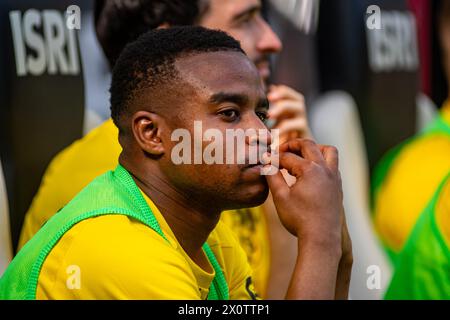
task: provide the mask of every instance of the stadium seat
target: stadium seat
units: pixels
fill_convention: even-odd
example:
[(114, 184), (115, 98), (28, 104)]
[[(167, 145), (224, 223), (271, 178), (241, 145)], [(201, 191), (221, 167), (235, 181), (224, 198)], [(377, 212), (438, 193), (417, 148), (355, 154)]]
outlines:
[(83, 65), (80, 53), (78, 18), (78, 11), (72, 7), (68, 12), (68, 6), (77, 5), (81, 10), (81, 22), (84, 14), (89, 11), (93, 2), (85, 0), (5, 0), (0, 3), (0, 39), (2, 46), (0, 58), (0, 155), (5, 178), (10, 216), (12, 243), (16, 247), (24, 216), (40, 183), (41, 177), (51, 159), (61, 150), (82, 135), (84, 122), (85, 92), (83, 77)]

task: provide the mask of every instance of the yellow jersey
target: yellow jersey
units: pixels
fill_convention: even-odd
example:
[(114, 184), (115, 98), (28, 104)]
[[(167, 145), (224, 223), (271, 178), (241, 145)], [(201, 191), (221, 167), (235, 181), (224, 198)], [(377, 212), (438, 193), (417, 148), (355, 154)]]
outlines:
[[(448, 135), (442, 134), (431, 134), (422, 136), (405, 145), (393, 163), (375, 198), (374, 207), (374, 223), (379, 235), (388, 248), (394, 252), (399, 252), (408, 238), (418, 218), (442, 181), (450, 170), (450, 140)], [(442, 117), (450, 126), (450, 102), (446, 102), (442, 110)], [(450, 224), (440, 226), (445, 229), (443, 233), (449, 234)]]
[[(118, 131), (111, 118), (91, 132), (62, 151), (52, 160), (45, 173), (38, 191), (34, 198), (25, 218), (19, 242), (19, 249), (30, 239), (51, 216), (67, 204), (72, 198), (95, 178), (104, 173), (115, 168), (118, 164), (118, 158), (122, 150), (118, 140)], [(254, 273), (254, 282), (257, 292), (265, 298), (270, 268), (270, 245), (265, 215), (261, 207), (249, 209), (223, 212), (221, 219), (236, 235), (247, 255)]]
[[(144, 196), (168, 241), (145, 225), (127, 216), (109, 215), (84, 220), (73, 227), (59, 240), (45, 260), (39, 276), (36, 297), (38, 299), (146, 299), (189, 300), (206, 299), (215, 274), (214, 269), (210, 263), (206, 270), (197, 265), (186, 253), (178, 242), (172, 231), (157, 207), (143, 192)], [(229, 289), (230, 300), (257, 299), (251, 280), (251, 270), (245, 253), (228, 227), (220, 221), (207, 240), (223, 270)]]

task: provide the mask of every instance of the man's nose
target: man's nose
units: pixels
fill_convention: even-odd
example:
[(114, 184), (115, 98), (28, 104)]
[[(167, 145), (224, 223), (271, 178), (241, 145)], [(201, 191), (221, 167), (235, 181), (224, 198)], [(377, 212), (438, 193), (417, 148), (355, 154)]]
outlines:
[(266, 53), (279, 53), (282, 49), (282, 45), (281, 41), (267, 22), (262, 18), (260, 18), (261, 32), (261, 36), (257, 44), (257, 48), (259, 52)]
[(248, 145), (258, 145), (265, 146), (269, 147), (272, 143), (272, 135), (270, 131), (266, 128), (259, 128), (254, 130), (254, 134), (253, 134), (246, 136), (246, 141)]

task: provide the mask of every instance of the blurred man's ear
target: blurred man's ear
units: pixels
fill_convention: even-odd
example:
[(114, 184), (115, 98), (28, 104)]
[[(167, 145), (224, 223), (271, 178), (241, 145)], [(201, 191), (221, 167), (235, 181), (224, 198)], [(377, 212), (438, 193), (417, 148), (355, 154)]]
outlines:
[(132, 122), (132, 131), (135, 139), (138, 144), (142, 150), (151, 155), (160, 156), (164, 154), (165, 150), (161, 139), (162, 133), (163, 128), (162, 127), (163, 121), (161, 117), (153, 113), (145, 111), (139, 111), (133, 115)]

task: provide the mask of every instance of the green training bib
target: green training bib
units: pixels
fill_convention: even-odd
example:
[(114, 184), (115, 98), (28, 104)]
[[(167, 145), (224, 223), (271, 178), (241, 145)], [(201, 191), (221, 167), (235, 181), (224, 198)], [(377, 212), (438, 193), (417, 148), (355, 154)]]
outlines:
[[(443, 117), (439, 115), (435, 120), (420, 133), (406, 140), (387, 152), (376, 166), (371, 184), (371, 205), (373, 210), (374, 205), (374, 201), (390, 170), (395, 161), (403, 149), (406, 146), (417, 139), (437, 134), (442, 134), (450, 136), (450, 125), (445, 121)], [(397, 254), (398, 254), (385, 245), (384, 248), (393, 263), (396, 264)]]
[(436, 206), (441, 197), (442, 191), (445, 185), (450, 183), (450, 173), (440, 186), (425, 210), (420, 216), (403, 249), (397, 258), (397, 264), (395, 272), (384, 299), (431, 299), (435, 300), (450, 299), (450, 251), (436, 221), (435, 212)]

